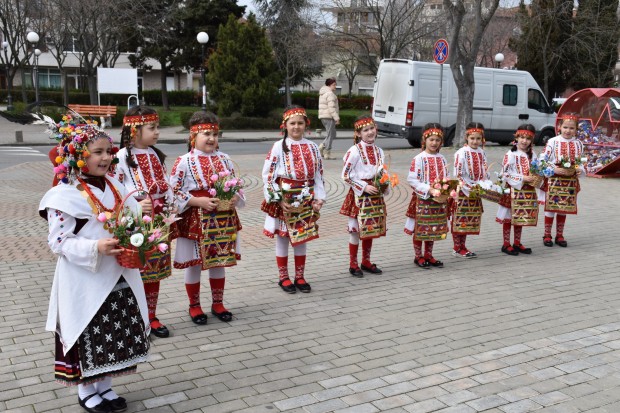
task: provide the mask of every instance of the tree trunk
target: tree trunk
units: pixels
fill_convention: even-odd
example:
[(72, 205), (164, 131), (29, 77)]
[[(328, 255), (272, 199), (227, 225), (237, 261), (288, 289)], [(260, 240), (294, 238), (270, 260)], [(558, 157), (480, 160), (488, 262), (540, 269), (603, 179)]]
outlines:
[(60, 69), (62, 70), (63, 84), (63, 105), (67, 106), (69, 103), (69, 91), (68, 78), (67, 74), (66, 69)]
[(161, 69), (160, 76), (161, 84), (162, 102), (163, 109), (169, 112), (170, 108), (168, 99), (167, 82), (166, 60), (164, 59), (160, 61)]
[(352, 94), (352, 90), (354, 79), (354, 77), (349, 77), (351, 78), (347, 78), (348, 82), (348, 89), (349, 87), (348, 93), (348, 97), (351, 98)]
[(93, 105), (97, 105), (99, 104), (98, 100), (97, 87), (97, 81), (96, 77), (93, 73), (89, 73), (88, 76), (88, 85), (90, 100), (90, 104)]
[(286, 103), (286, 107), (288, 107), (292, 105), (292, 98), (290, 88), (290, 80), (288, 74), (288, 72), (285, 81), (285, 85)]
[(464, 141), (466, 125), (472, 121), (473, 103), (475, 90), (474, 75), (474, 68), (473, 64), (467, 64), (463, 65), (454, 65), (450, 67), (457, 87), (459, 100), (453, 141), (452, 146), (458, 142), (461, 147)]
[(22, 69), (21, 75), (22, 74), (21, 90), (22, 94), (22, 101), (26, 104), (28, 103), (28, 99), (27, 92), (25, 87), (26, 79), (25, 73)]

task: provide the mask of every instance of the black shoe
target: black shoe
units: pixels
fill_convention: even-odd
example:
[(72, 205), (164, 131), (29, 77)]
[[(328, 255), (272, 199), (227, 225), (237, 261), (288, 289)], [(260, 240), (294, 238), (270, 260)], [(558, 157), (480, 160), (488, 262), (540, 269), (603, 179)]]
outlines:
[(362, 271), (359, 267), (354, 268), (350, 267), (349, 270), (350, 274), (355, 277), (362, 278), (364, 277), (364, 275)]
[(196, 316), (192, 316), (190, 311), (190, 313), (189, 314), (193, 322), (198, 325), (206, 325), (208, 321), (206, 314), (205, 315), (203, 311), (201, 314), (197, 314)]
[[(282, 289), (284, 291), (287, 293), (292, 294), (296, 293), (296, 288), (294, 284), (292, 283), (286, 286), (282, 283), (287, 280), (280, 280), (278, 284)], [(289, 282), (291, 281), (289, 280), (288, 280)]]
[(111, 391), (111, 388), (101, 393), (100, 394), (100, 395), (109, 405), (111, 409), (111, 412), (115, 412), (118, 413), (123, 412), (127, 410), (127, 406), (126, 399), (122, 397), (116, 397), (118, 398), (112, 400), (108, 400), (102, 397), (106, 394)]
[(419, 258), (414, 259), (414, 263), (419, 267), (425, 269), (430, 269), (430, 263), (425, 259), (421, 257)]
[(519, 252), (511, 246), (502, 246), (501, 251), (506, 254), (508, 255), (515, 256), (519, 255)]
[(368, 267), (363, 264), (362, 263), (361, 268), (362, 270), (374, 274), (382, 274), (382, 270), (375, 265), (377, 264), (372, 264), (370, 265), (372, 266)]
[(524, 247), (522, 244), (516, 245), (518, 244), (513, 244), (513, 248), (519, 252), (519, 253), (526, 254), (531, 254), (532, 252), (532, 250), (533, 249)]
[(562, 237), (556, 237), (555, 240), (555, 244), (559, 245), (561, 247), (567, 247), (568, 244), (566, 240)]
[(94, 396), (99, 394), (98, 393), (94, 393), (82, 399), (78, 396), (78, 401), (81, 407), (83, 407), (87, 412), (92, 413), (109, 413), (113, 411), (107, 400), (103, 399), (103, 401), (97, 405), (93, 407), (87, 407), (86, 402)]
[(233, 316), (233, 314), (232, 313), (228, 311), (224, 311), (219, 313), (217, 312), (212, 308), (211, 311), (211, 313), (217, 317), (220, 320), (224, 322), (228, 322), (232, 320)]
[(543, 242), (544, 246), (551, 247), (553, 247), (553, 242), (551, 238), (552, 237), (543, 237)]
[(430, 266), (438, 268), (442, 268), (444, 267), (444, 263), (442, 261), (438, 260), (437, 260), (433, 257), (429, 258), (431, 259), (426, 259), (427, 262)]
[[(161, 325), (160, 327), (156, 328), (151, 328), (151, 334), (155, 335), (157, 337), (164, 338), (169, 337), (169, 331), (165, 325)], [(153, 321), (159, 321), (158, 318), (154, 318), (150, 320), (150, 323), (153, 323)]]
[(304, 281), (303, 283), (299, 283), (296, 279), (294, 285), (300, 292), (304, 293), (308, 293), (311, 291), (311, 287), (308, 283)]

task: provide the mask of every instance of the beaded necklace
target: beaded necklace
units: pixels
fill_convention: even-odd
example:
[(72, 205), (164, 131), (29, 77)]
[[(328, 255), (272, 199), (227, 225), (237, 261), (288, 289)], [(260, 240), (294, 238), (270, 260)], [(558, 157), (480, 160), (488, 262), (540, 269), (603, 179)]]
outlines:
[(97, 198), (84, 180), (77, 176), (79, 183), (76, 187), (87, 200), (92, 209), (94, 214), (97, 216), (103, 212), (107, 218), (107, 220), (104, 224), (104, 228), (111, 233), (114, 231), (109, 227), (108, 223), (111, 218), (115, 218), (118, 214), (122, 201), (120, 194), (111, 182), (105, 177), (104, 178), (108, 187), (109, 186), (112, 191), (114, 198), (114, 206), (110, 208), (105, 207), (100, 199)]

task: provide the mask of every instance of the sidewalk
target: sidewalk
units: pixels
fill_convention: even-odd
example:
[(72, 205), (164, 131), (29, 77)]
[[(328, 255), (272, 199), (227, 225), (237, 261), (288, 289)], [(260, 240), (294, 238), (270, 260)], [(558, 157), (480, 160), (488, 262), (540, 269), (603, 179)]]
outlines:
[[(50, 145), (54, 143), (45, 132), (45, 125), (23, 125), (11, 122), (1, 117), (0, 118), (0, 146), (5, 146), (16, 145), (21, 146), (26, 145), (31, 146), (46, 145)], [(271, 141), (276, 141), (281, 139), (280, 130), (266, 131), (231, 131), (225, 130), (220, 141), (225, 142)], [(160, 130), (160, 136), (159, 143), (184, 143), (188, 138), (189, 132), (181, 127), (162, 127)], [(121, 127), (106, 128), (106, 130), (114, 139), (117, 144), (120, 138)], [(337, 139), (352, 139), (353, 135), (353, 130), (337, 130)], [(16, 132), (21, 130), (23, 137), (23, 142), (16, 142)], [(317, 129), (311, 129), (311, 137), (318, 138)], [(325, 131), (323, 130), (321, 137), (325, 138)]]
[[(262, 235), (262, 156), (231, 154), (245, 172), (247, 205), (240, 210), (242, 258), (238, 266), (227, 269), (225, 303), (236, 318), (227, 324), (210, 316), (207, 326), (193, 325), (188, 316), (183, 270), (162, 281), (158, 316), (171, 330), (171, 338), (153, 339), (148, 362), (138, 366), (138, 374), (113, 379), (115, 390), (128, 400), (129, 412), (181, 413), (185, 412), (226, 413), (374, 413), (526, 413), (619, 413), (620, 407), (620, 281), (618, 263), (620, 215), (616, 214), (620, 180), (582, 178), (578, 216), (568, 216), (565, 233), (570, 246), (546, 248), (542, 244), (542, 215), (538, 227), (523, 229), (523, 244), (533, 248), (533, 255), (512, 257), (501, 253), (502, 229), (494, 220), (498, 205), (485, 202), (481, 235), (467, 237), (467, 246), (479, 256), (468, 261), (451, 256), (452, 238), (435, 243), (433, 255), (446, 263), (446, 268), (423, 270), (413, 265), (411, 238), (403, 234), (404, 215), (412, 192), (403, 182), (387, 196), (388, 235), (373, 242), (372, 259), (385, 273), (357, 279), (349, 275), (347, 219), (338, 213), (347, 190), (340, 176), (342, 164), (338, 159), (324, 162), (327, 201), (320, 218), (320, 238), (309, 243), (306, 278), (312, 286), (312, 293), (288, 295), (279, 290), (273, 240)], [(51, 180), (50, 163), (46, 160), (0, 169), (0, 339), (0, 411), (15, 413), (84, 413), (77, 403), (76, 389), (59, 386), (53, 379), (53, 335), (44, 329), (55, 258), (48, 252), (46, 224), (35, 211)], [(392, 171), (404, 182), (413, 153), (410, 149), (390, 151)], [(207, 272), (202, 277), (202, 304), (207, 312), (211, 301)], [(489, 162), (500, 162), (507, 147), (488, 147)], [(451, 161), (455, 150), (444, 147), (442, 154)]]

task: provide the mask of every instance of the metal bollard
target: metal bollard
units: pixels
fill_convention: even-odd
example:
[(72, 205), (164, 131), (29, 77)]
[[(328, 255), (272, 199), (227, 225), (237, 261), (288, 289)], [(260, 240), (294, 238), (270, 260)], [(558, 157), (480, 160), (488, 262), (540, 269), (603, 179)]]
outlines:
[(15, 131), (15, 135), (16, 143), (23, 143), (23, 132), (21, 131)]

